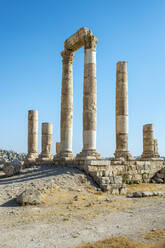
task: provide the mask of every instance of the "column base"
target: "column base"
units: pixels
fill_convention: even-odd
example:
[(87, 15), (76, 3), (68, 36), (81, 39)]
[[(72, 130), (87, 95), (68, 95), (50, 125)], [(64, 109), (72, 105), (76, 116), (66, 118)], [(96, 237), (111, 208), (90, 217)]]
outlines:
[(26, 166), (27, 165), (35, 164), (38, 157), (38, 154), (36, 153), (28, 153), (24, 161), (24, 165)]
[(161, 159), (159, 155), (160, 154), (155, 154), (152, 152), (145, 152), (141, 155), (140, 160), (161, 160)]
[(63, 161), (74, 160), (75, 159), (75, 155), (71, 152), (69, 151), (64, 151), (66, 152), (61, 152), (55, 155), (53, 160), (56, 161), (62, 160)]
[(151, 160), (162, 160), (162, 158), (157, 154), (155, 155), (154, 153), (154, 155), (150, 153), (143, 153), (139, 159), (140, 160), (144, 160), (142, 161), (148, 160), (146, 161)]
[(103, 159), (98, 152), (94, 149), (95, 150), (82, 150), (82, 152), (80, 152), (80, 153), (76, 155), (76, 160), (103, 160)]
[(130, 153), (129, 151), (115, 151), (114, 156), (116, 157), (114, 158), (115, 160), (119, 159), (120, 161), (120, 159), (129, 160), (134, 160), (134, 159)]
[(53, 154), (49, 154), (41, 153), (37, 159), (36, 160), (37, 164), (43, 164), (52, 163), (53, 159)]

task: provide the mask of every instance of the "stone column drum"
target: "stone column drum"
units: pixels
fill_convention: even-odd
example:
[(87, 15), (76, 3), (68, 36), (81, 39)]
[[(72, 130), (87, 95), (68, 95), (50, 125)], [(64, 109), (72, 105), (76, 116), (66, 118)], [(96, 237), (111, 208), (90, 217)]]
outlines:
[(126, 160), (131, 158), (131, 156), (128, 150), (128, 89), (127, 70), (127, 62), (123, 61), (121, 61), (117, 63), (116, 77), (116, 145), (115, 158), (120, 158), (122, 157), (126, 159)]
[(40, 155), (40, 159), (44, 161), (45, 160), (51, 160), (53, 159), (52, 150), (52, 139), (53, 131), (53, 127), (52, 123), (50, 123), (44, 122), (46, 123), (42, 123), (42, 151)]
[(73, 105), (73, 76), (72, 67), (74, 56), (74, 51), (65, 49), (61, 54), (63, 58), (63, 65), (62, 80), (62, 84), (61, 105), (61, 140), (60, 153), (60, 157), (66, 159), (73, 159), (74, 157), (73, 153), (72, 152), (72, 133)]
[(56, 154), (59, 154), (60, 152), (60, 142), (56, 142)]
[(156, 158), (160, 158), (160, 156), (158, 150), (158, 144), (157, 139), (154, 139), (154, 155)]
[(155, 148), (154, 131), (154, 125), (152, 124), (147, 124), (143, 126), (143, 153), (141, 157), (143, 159), (147, 159), (154, 158)]
[(96, 104), (97, 100), (96, 83), (96, 50), (97, 38), (90, 34), (85, 37), (84, 46), (85, 57), (84, 60), (84, 78), (83, 99), (83, 148), (82, 152), (77, 156), (79, 157), (93, 159), (99, 158), (99, 154), (96, 151)]
[(36, 110), (29, 110), (28, 113), (28, 149), (27, 160), (31, 161), (35, 161), (38, 156), (37, 149), (38, 151), (38, 111)]

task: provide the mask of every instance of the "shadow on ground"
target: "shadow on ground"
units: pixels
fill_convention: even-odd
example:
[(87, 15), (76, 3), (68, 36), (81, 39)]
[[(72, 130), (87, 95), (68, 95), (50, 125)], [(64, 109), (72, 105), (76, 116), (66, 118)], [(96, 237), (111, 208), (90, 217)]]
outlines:
[(68, 174), (72, 175), (79, 174), (83, 173), (79, 169), (62, 166), (55, 166), (40, 166), (37, 168), (32, 168), (24, 171), (24, 170), (19, 174), (12, 177), (5, 177), (4, 175), (0, 174), (0, 185), (11, 184), (15, 182), (16, 183), (23, 182), (31, 180), (43, 178), (51, 176), (57, 176), (63, 174)]
[(20, 205), (16, 202), (16, 198), (14, 198), (0, 205), (0, 207), (20, 207)]

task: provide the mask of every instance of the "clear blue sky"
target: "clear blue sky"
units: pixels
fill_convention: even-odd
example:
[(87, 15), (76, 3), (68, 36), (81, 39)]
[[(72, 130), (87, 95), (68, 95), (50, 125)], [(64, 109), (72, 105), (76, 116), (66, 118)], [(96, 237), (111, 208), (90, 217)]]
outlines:
[[(83, 26), (92, 30), (99, 40), (97, 48), (97, 80), (98, 90), (97, 133), (97, 150), (104, 156), (112, 156), (115, 150), (115, 83), (116, 63), (120, 60), (128, 60), (129, 107), (129, 150), (134, 155), (140, 155), (142, 151), (142, 125), (148, 123), (154, 123), (155, 131), (155, 136), (158, 140), (160, 154), (165, 156), (165, 36), (165, 0), (86, 0), (82, 1), (74, 0), (0, 0), (0, 83), (1, 87), (0, 102), (0, 148), (11, 149), (22, 152), (27, 152), (27, 110), (36, 108), (39, 112), (39, 126), (46, 121), (53, 122), (54, 131), (53, 140), (53, 153), (55, 149), (55, 142), (59, 141), (60, 135), (60, 105), (62, 62), (60, 53), (63, 49), (64, 40)], [(82, 148), (82, 111), (83, 89), (83, 48), (76, 52), (74, 64), (74, 119), (73, 142), (73, 152), (78, 153)], [(39, 128), (39, 152), (40, 150), (41, 131)]]

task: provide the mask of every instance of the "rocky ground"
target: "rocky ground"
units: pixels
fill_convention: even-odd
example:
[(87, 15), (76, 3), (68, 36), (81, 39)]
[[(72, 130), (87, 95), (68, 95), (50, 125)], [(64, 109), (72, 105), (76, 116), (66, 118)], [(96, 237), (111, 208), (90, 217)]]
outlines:
[(24, 153), (19, 153), (14, 151), (10, 151), (2, 149), (0, 149), (0, 169), (2, 168), (4, 163), (7, 162), (11, 162), (16, 160), (22, 162), (20, 161), (24, 161), (26, 154)]
[[(11, 177), (6, 177), (1, 170), (0, 175), (0, 247), (13, 247), (28, 248), (51, 247), (61, 248), (74, 247), (82, 244), (86, 242), (93, 242), (102, 239), (114, 236), (124, 236), (134, 240), (145, 241), (144, 234), (152, 231), (165, 229), (165, 217), (164, 213), (165, 197), (160, 196), (143, 198), (129, 198), (125, 196), (112, 196), (107, 193), (101, 192), (97, 185), (93, 184), (92, 179), (77, 169), (60, 166), (56, 167), (46, 166), (39, 167), (35, 166), (32, 168), (26, 168), (18, 175)], [(16, 196), (28, 188), (34, 188), (39, 190), (42, 194), (42, 204), (37, 206), (19, 206), (16, 202)], [(158, 190), (165, 190), (165, 184), (144, 184), (142, 185), (134, 185), (128, 186), (128, 192), (129, 194), (135, 191)], [(153, 241), (159, 243), (159, 236)]]

